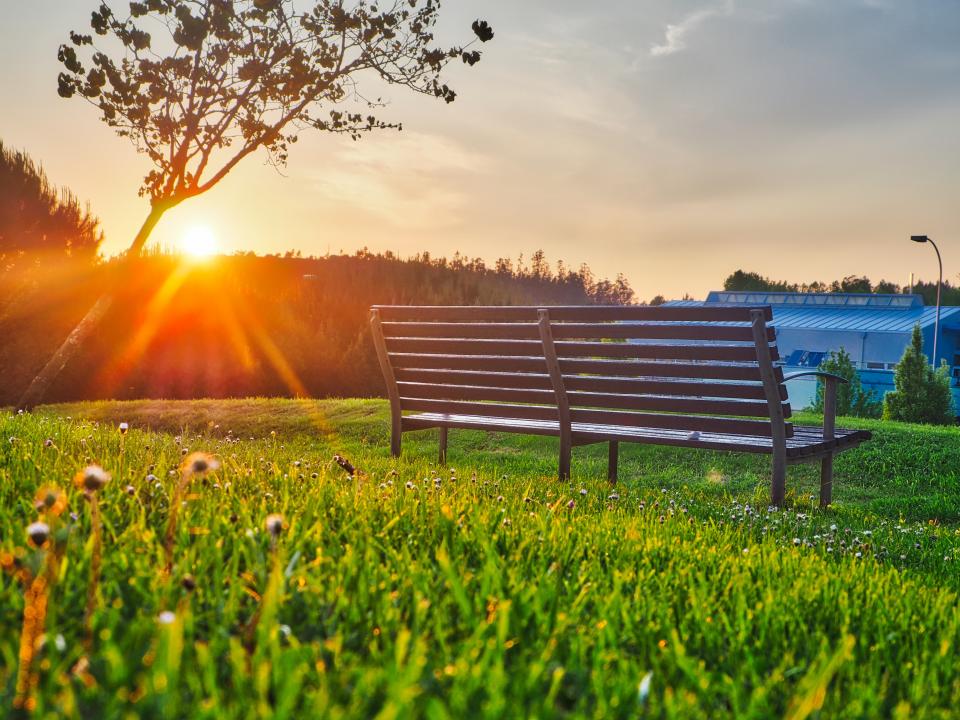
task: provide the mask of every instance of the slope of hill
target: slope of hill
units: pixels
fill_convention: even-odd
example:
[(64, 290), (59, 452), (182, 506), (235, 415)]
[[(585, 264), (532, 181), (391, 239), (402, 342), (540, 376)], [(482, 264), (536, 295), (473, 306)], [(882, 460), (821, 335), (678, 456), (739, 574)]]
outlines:
[[(960, 700), (958, 585), (957, 484), (948, 474), (960, 458), (959, 430), (888, 424), (877, 430), (882, 452), (871, 456), (868, 445), (837, 459), (836, 506), (820, 512), (808, 494), (816, 485), (816, 467), (794, 468), (788, 506), (779, 512), (766, 508), (766, 464), (752, 457), (654, 447), (625, 447), (622, 483), (612, 489), (604, 479), (604, 447), (579, 449), (572, 484), (555, 481), (556, 440), (453, 432), (449, 468), (435, 467), (436, 434), (412, 434), (400, 461), (389, 458), (386, 402), (374, 400), (256, 401), (79, 404), (0, 419), (0, 636), (0, 707), (10, 707), (20, 676), (39, 716), (78, 717), (267, 717), (613, 718), (654, 717), (952, 717)], [(97, 495), (101, 531), (83, 494), (63, 481), (94, 459), (114, 477)], [(918, 515), (911, 499), (918, 487), (940, 496), (953, 518)], [(213, 452), (202, 476), (182, 474), (183, 452)], [(41, 512), (52, 538), (37, 549), (25, 534)], [(343, 454), (360, 470), (351, 478), (331, 456)], [(44, 644), (23, 644), (21, 630), (47, 637)], [(130, 432), (117, 432), (117, 419), (130, 421)], [(94, 574), (92, 560), (102, 545), (101, 566)], [(58, 572), (41, 572), (51, 556)]]

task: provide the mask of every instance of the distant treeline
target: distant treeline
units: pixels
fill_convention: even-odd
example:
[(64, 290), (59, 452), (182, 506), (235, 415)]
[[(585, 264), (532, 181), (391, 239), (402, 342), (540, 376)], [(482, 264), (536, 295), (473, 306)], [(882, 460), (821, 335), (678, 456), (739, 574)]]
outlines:
[(116, 282), (122, 289), (95, 340), (62, 372), (48, 400), (155, 397), (178, 398), (262, 395), (367, 396), (382, 394), (383, 388), (367, 324), (371, 304), (580, 304), (633, 302), (634, 294), (624, 277), (611, 281), (595, 278), (586, 265), (575, 271), (561, 265), (551, 270), (542, 251), (533, 254), (528, 262), (501, 259), (493, 267), (459, 256), (436, 259), (424, 254), (408, 260), (364, 250), (352, 255), (321, 257), (235, 255), (198, 263), (159, 253), (140, 259), (118, 279), (119, 262), (42, 262), (0, 273), (0, 405), (15, 403), (28, 383), (99, 295), (105, 284)]
[[(864, 276), (849, 276), (831, 282), (791, 283), (771, 279), (754, 272), (737, 270), (724, 280), (724, 290), (731, 290), (825, 293), (850, 293), (899, 294), (911, 292), (922, 296), (926, 304), (932, 305), (936, 302), (937, 282), (918, 281), (910, 288), (885, 280), (873, 284), (869, 278)], [(960, 288), (945, 280), (941, 289), (941, 303), (945, 305), (960, 305)]]

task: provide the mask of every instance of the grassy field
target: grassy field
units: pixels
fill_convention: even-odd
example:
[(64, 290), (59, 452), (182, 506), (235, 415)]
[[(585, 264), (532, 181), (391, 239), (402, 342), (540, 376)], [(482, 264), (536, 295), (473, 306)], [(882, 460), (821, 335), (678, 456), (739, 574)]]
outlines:
[[(768, 509), (765, 458), (636, 446), (622, 448), (620, 485), (606, 484), (604, 447), (576, 449), (571, 485), (555, 481), (555, 440), (453, 432), (448, 468), (437, 468), (435, 432), (407, 436), (401, 461), (388, 457), (386, 405), (379, 401), (279, 401), (83, 403), (0, 420), (0, 708), (34, 704), (37, 717), (428, 717), (954, 717), (960, 698), (960, 430), (852, 421), (875, 431), (875, 441), (838, 459), (834, 507), (816, 510), (816, 466), (791, 468), (787, 509)], [(89, 463), (100, 463), (113, 477), (101, 490), (82, 492), (71, 479)], [(218, 469), (190, 474), (180, 466), (195, 451), (211, 452)], [(27, 527), (42, 517), (50, 531), (40, 548), (27, 537)], [(332, 457), (338, 453), (359, 469), (353, 478)]]

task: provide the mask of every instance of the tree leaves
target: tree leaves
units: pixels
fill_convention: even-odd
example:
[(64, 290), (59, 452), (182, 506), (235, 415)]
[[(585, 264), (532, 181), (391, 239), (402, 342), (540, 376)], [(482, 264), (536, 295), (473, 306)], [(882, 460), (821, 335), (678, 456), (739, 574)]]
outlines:
[(487, 42), (495, 37), (492, 29), (486, 21), (479, 20), (475, 20), (472, 25), (472, 29), (481, 42)]
[[(273, 165), (283, 165), (298, 132), (307, 127), (359, 137), (364, 133), (385, 128), (400, 129), (399, 123), (379, 120), (362, 109), (383, 107), (381, 100), (369, 101), (358, 84), (363, 77), (452, 102), (457, 94), (440, 76), (447, 63), (458, 59), (472, 67), (482, 54), (467, 47), (438, 47), (434, 34), (440, 3), (436, 0), (403, 0), (385, 8), (366, 0), (313, 0), (309, 3), (279, 0), (137, 0), (128, 3), (129, 16), (117, 15), (102, 1), (91, 15), (90, 25), (95, 35), (110, 37), (109, 53), (95, 47), (92, 36), (73, 32), (57, 54), (65, 70), (58, 76), (58, 93), (66, 98), (79, 94), (98, 108), (103, 121), (150, 158), (154, 165), (140, 190), (156, 204), (169, 206), (210, 189), (248, 155), (263, 148)], [(494, 37), (487, 22), (476, 20), (472, 30), (481, 43)], [(91, 45), (88, 70), (78, 53), (86, 50)]]

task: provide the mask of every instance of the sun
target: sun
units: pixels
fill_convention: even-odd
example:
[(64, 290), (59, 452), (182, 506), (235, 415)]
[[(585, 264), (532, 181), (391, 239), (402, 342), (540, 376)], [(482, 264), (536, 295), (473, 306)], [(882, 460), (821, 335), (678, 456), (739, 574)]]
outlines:
[(180, 250), (183, 254), (192, 258), (200, 260), (209, 258), (216, 254), (218, 247), (216, 236), (210, 228), (206, 226), (195, 226), (188, 229), (181, 238), (179, 244)]

